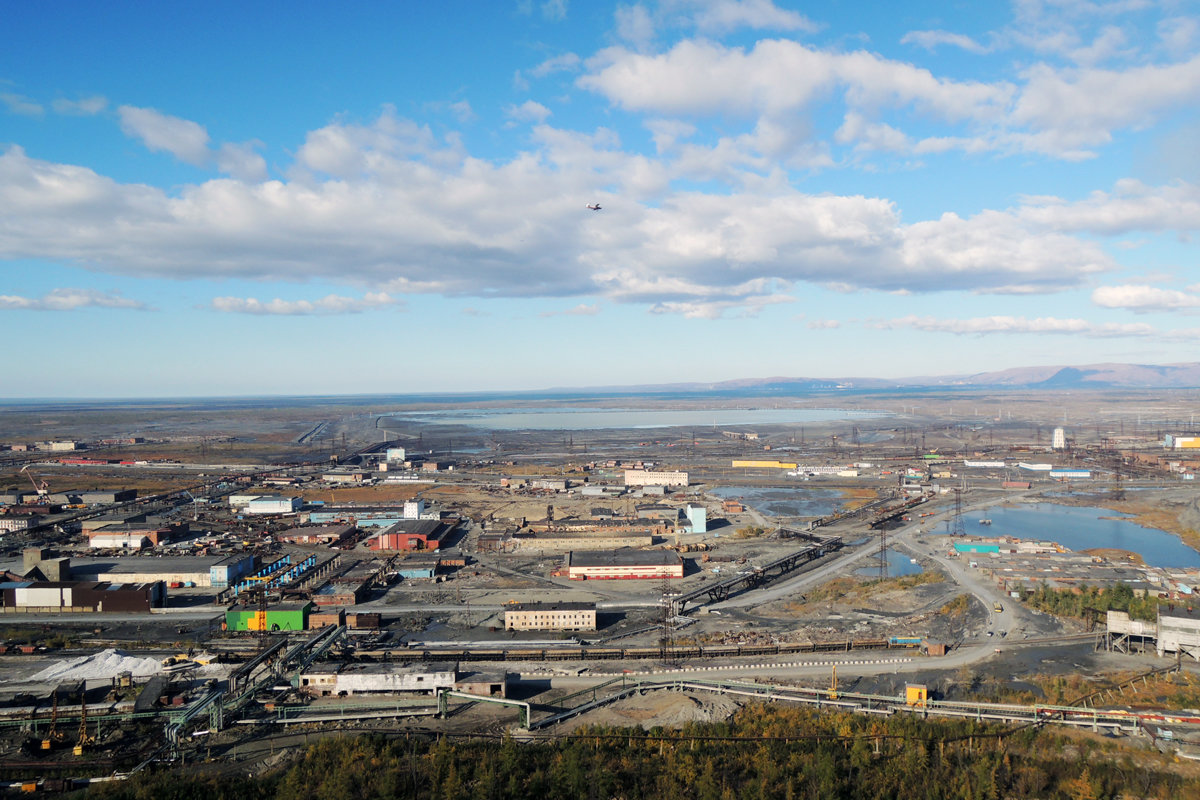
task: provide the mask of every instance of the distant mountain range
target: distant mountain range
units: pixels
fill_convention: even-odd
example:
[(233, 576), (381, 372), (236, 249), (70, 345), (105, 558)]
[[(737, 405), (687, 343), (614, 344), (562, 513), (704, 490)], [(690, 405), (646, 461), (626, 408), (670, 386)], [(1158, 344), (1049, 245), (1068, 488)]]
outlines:
[(1077, 366), (1026, 367), (965, 375), (927, 376), (898, 379), (884, 379), (864, 377), (817, 378), (799, 377), (773, 377), (740, 379), (711, 383), (689, 383), (612, 387), (592, 387), (616, 391), (735, 393), (756, 392), (797, 392), (939, 388), (1084, 389), (1200, 388), (1200, 362), (1159, 365), (1107, 363)]

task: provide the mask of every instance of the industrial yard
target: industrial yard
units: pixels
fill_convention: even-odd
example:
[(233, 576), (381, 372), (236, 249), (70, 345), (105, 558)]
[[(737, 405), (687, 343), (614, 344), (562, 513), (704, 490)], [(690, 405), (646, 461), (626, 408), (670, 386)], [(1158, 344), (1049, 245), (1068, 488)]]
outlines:
[[(725, 718), (770, 687), (788, 702), (953, 713), (958, 704), (1014, 696), (1047, 675), (1083, 674), (1100, 687), (1114, 674), (1193, 669), (1200, 658), (1200, 620), (1190, 623), (1191, 588), (1200, 584), (1195, 471), (1183, 431), (1162, 436), (1167, 417), (1140, 428), (1121, 418), (1119, 402), (1096, 401), (1092, 423), (1071, 428), (1043, 423), (1043, 398), (1013, 397), (1000, 415), (980, 416), (968, 399), (925, 398), (918, 418), (908, 398), (838, 396), (839, 410), (797, 404), (803, 423), (515, 431), (486, 425), (505, 405), (473, 409), (485, 422), (473, 425), (389, 407), (190, 410), (72, 409), (70, 427), (56, 417), (18, 409), (4, 434), (0, 560), (0, 778), (16, 783), (126, 775), (167, 759), (244, 759), (248, 737), (264, 730), (315, 737), (337, 731), (516, 731), (525, 736), (592, 723), (659, 726)], [(1053, 613), (1036, 604), (1116, 588), (1159, 610), (1152, 618)], [(1158, 725), (1114, 707), (1097, 728), (1135, 735)], [(1039, 719), (1037, 711), (1000, 711), (995, 719)], [(1186, 750), (1192, 722), (1180, 719), (1176, 742)], [(647, 412), (668, 413), (658, 401), (646, 401)], [(1064, 545), (1082, 532), (1096, 541)]]

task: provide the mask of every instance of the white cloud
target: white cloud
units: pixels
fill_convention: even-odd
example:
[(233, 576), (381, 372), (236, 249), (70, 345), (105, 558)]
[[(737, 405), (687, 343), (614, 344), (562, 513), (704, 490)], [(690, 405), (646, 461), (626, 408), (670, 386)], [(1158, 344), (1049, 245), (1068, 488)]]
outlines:
[(21, 116), (38, 117), (44, 113), (43, 107), (37, 102), (17, 93), (9, 92), (0, 92), (0, 102), (7, 106), (10, 112)]
[(712, 42), (687, 40), (658, 55), (642, 55), (617, 46), (603, 51), (589, 61), (590, 72), (577, 80), (578, 86), (599, 93), (623, 109), (661, 114), (778, 114), (802, 110), (840, 86), (853, 106), (871, 108), (910, 105), (946, 120), (995, 119), (1003, 113), (1014, 91), (1010, 85), (941, 80), (927, 70), (862, 51), (846, 53), (827, 52), (788, 40), (761, 40), (749, 51)]
[(1093, 338), (1140, 337), (1156, 336), (1159, 332), (1150, 325), (1139, 323), (1094, 323), (1083, 319), (1071, 318), (1040, 317), (1031, 319), (1021, 316), (994, 316), (963, 319), (942, 319), (910, 315), (905, 317), (877, 323), (876, 327), (887, 329), (908, 328), (929, 332), (949, 333), (959, 335), (1016, 334), (1032, 334), (1075, 335)]
[(216, 164), (219, 170), (241, 181), (253, 183), (265, 180), (267, 176), (267, 168), (265, 160), (254, 148), (262, 146), (260, 142), (250, 142), (241, 144), (225, 143), (217, 151), (215, 155)]
[(781, 295), (746, 296), (735, 300), (671, 301), (662, 301), (654, 304), (648, 309), (651, 314), (677, 314), (689, 319), (718, 319), (723, 317), (726, 312), (735, 310), (739, 312), (736, 316), (740, 318), (750, 318), (758, 316), (765, 306), (782, 303), (794, 302), (794, 298)]
[(1069, 202), (1053, 197), (1027, 197), (1019, 213), (1022, 221), (1065, 232), (1084, 232), (1108, 235), (1121, 235), (1136, 231), (1200, 231), (1200, 187), (1188, 183), (1180, 182), (1164, 186), (1151, 186), (1136, 180), (1126, 179), (1117, 182), (1112, 192), (1095, 191), (1081, 201)]
[(549, 20), (556, 21), (560, 21), (565, 19), (567, 15), (569, 0), (544, 0), (541, 4), (541, 9), (543, 17)]
[(358, 313), (370, 309), (404, 304), (402, 300), (381, 292), (369, 292), (359, 299), (331, 294), (314, 301), (273, 299), (264, 303), (255, 298), (219, 297), (213, 299), (211, 305), (212, 310), (230, 313), (289, 316), (304, 315), (324, 315)]
[(903, 44), (913, 44), (933, 52), (939, 45), (948, 45), (959, 48), (972, 53), (979, 54), (987, 53), (989, 49), (968, 36), (941, 30), (924, 30), (920, 31), (912, 31), (904, 35), (899, 42)]
[(542, 123), (553, 114), (547, 107), (533, 100), (527, 100), (519, 106), (511, 105), (505, 108), (505, 116), (519, 122), (531, 122)]
[(630, 6), (618, 6), (615, 13), (616, 33), (618, 39), (631, 45), (637, 50), (642, 51), (649, 49), (655, 37), (655, 24), (650, 14), (644, 6), (640, 4)]
[(1183, 57), (1191, 52), (1200, 36), (1200, 21), (1193, 17), (1175, 17), (1162, 20), (1157, 25), (1158, 35), (1168, 53), (1176, 58)]
[(204, 127), (192, 121), (164, 114), (153, 109), (124, 105), (117, 109), (122, 130), (127, 135), (140, 140), (148, 149), (158, 152), (168, 152), (180, 160), (196, 166), (204, 166), (209, 160), (209, 136)]
[(1156, 311), (1182, 311), (1200, 308), (1200, 294), (1191, 293), (1143, 285), (1098, 286), (1092, 293), (1092, 301), (1097, 305), (1108, 308), (1120, 308), (1140, 313)]
[(837, 329), (841, 327), (841, 323), (837, 320), (825, 319), (814, 320), (807, 323), (807, 327), (810, 329), (819, 330), (826, 330)]
[(593, 316), (599, 314), (601, 309), (599, 304), (580, 304), (572, 308), (561, 311), (550, 311), (542, 312), (538, 315), (543, 318), (548, 318), (558, 316)]
[(0, 295), (0, 310), (70, 311), (88, 307), (133, 310), (148, 310), (148, 306), (141, 302), (123, 297), (119, 292), (103, 292), (91, 289), (73, 288), (55, 289), (40, 297), (34, 298), (10, 295)]
[(460, 101), (452, 102), (448, 107), (451, 112), (460, 123), (468, 123), (476, 120), (476, 115), (472, 108), (468, 100), (462, 100)]
[[(786, 153), (796, 147), (786, 126), (763, 122), (754, 132), (706, 147), (676, 140), (692, 133), (690, 123), (650, 123), (669, 158), (657, 159), (625, 152), (615, 134), (602, 128), (588, 134), (538, 124), (531, 133), (531, 148), (506, 161), (474, 159), (455, 136), (439, 137), (387, 109), (370, 124), (333, 123), (309, 134), (283, 180), (264, 180), (252, 149), (241, 151), (253, 168), (230, 170), (231, 177), (182, 186), (172, 191), (113, 181), (88, 169), (36, 160), (13, 146), (0, 159), (0, 258), (53, 258), (111, 272), (168, 278), (225, 277), (253, 280), (333, 280), (392, 295), (424, 293), (482, 297), (595, 297), (701, 317), (753, 306), (806, 282), (850, 291), (1040, 293), (1078, 287), (1116, 265), (1097, 241), (1073, 235), (1200, 227), (1200, 198), (1189, 184), (1153, 187), (1130, 181), (1072, 204), (1055, 198), (1028, 198), (1022, 207), (904, 223), (899, 209), (886, 198), (803, 193), (779, 176), (778, 161), (762, 153)], [(724, 192), (681, 191), (672, 184), (678, 179), (727, 181)], [(331, 305), (289, 306), (280, 301), (273, 308), (327, 310)], [(248, 311), (247, 302), (235, 298), (221, 302)], [(588, 202), (601, 202), (603, 213), (586, 212)], [(256, 301), (255, 309), (264, 314), (270, 303)], [(851, 117), (864, 130), (875, 123)]]
[(108, 102), (104, 96), (92, 96), (75, 100), (61, 99), (53, 100), (52, 107), (56, 113), (73, 116), (89, 116), (99, 114), (107, 108)]
[(559, 72), (577, 70), (581, 64), (581, 59), (576, 53), (567, 52), (545, 60), (529, 71), (530, 75), (540, 78)]
[(1024, 141), (1027, 149), (1052, 154), (1086, 152), (1091, 148), (1111, 141), (1113, 129), (1147, 126), (1159, 114), (1195, 103), (1200, 97), (1200, 55), (1188, 61), (1164, 66), (1146, 65), (1121, 71), (1087, 68), (1062, 70), (1040, 63), (1025, 72), (1026, 82), (1013, 108), (1012, 124), (1028, 126), (1030, 134)]
[(797, 12), (779, 8), (770, 0), (701, 0), (701, 2), (683, 2), (683, 6), (696, 6), (693, 16), (695, 27), (702, 33), (711, 35), (730, 32), (742, 28), (782, 30), (813, 33), (820, 27), (803, 15)]

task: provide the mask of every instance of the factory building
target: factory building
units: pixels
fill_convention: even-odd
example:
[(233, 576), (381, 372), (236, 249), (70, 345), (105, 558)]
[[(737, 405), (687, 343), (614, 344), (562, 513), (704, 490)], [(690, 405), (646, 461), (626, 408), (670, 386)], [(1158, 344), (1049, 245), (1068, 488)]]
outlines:
[(1200, 436), (1189, 435), (1185, 436), (1167, 434), (1164, 438), (1164, 447), (1167, 449), (1195, 449), (1200, 448)]
[(166, 589), (162, 582), (113, 584), (105, 582), (75, 581), (7, 581), (0, 584), (0, 612), (9, 613), (150, 613), (151, 609), (163, 606), (166, 598)]
[(1059, 479), (1089, 479), (1092, 475), (1090, 470), (1083, 469), (1061, 468), (1057, 468), (1049, 471), (1049, 477)]
[(400, 520), (369, 540), (368, 547), (376, 551), (435, 551), (439, 549), (441, 539), (447, 531), (447, 526), (437, 520)]
[(276, 540), (293, 544), (314, 545), (321, 545), (335, 547), (350, 540), (357, 529), (354, 525), (346, 524), (333, 524), (329, 525), (313, 525), (291, 528), (282, 532), (276, 536)]
[(369, 477), (367, 472), (359, 470), (338, 470), (325, 473), (321, 476), (323, 481), (330, 484), (362, 484)]
[(189, 526), (186, 522), (172, 525), (157, 525), (146, 522), (136, 523), (114, 523), (110, 522), (86, 531), (91, 549), (141, 549), (147, 547), (155, 547), (173, 541), (186, 535), (189, 531)]
[(238, 607), (227, 610), (224, 625), (226, 630), (235, 631), (300, 631), (308, 629), (308, 618), (314, 606), (311, 602), (277, 603), (264, 611), (253, 608)]
[(406, 459), (406, 453), (405, 448), (399, 447), (390, 447), (386, 449), (385, 460), (390, 463), (403, 463)]
[(624, 471), (624, 480), (625, 486), (677, 486), (686, 487), (689, 482), (688, 473), (683, 471), (652, 471), (641, 469), (630, 469)]
[(254, 572), (259, 567), (259, 560), (257, 556), (251, 555), (231, 555), (210, 566), (209, 571), (209, 585), (214, 588), (224, 589), (236, 583), (242, 578)]
[(21, 516), (5, 515), (0, 517), (0, 532), (14, 532), (27, 530), (31, 525), (31, 518), (26, 516)]
[(287, 497), (279, 495), (261, 495), (247, 502), (244, 508), (244, 513), (248, 515), (270, 515), (294, 513), (302, 507), (304, 501), (298, 497)]
[(360, 694), (384, 694), (411, 693), (434, 694), (440, 690), (453, 690), (458, 676), (457, 665), (450, 662), (431, 662), (422, 664), (402, 665), (392, 663), (325, 665), (315, 665), (297, 677), (299, 692), (311, 696), (350, 696)]
[(433, 579), (436, 575), (437, 571), (441, 564), (440, 559), (420, 558), (414, 558), (410, 557), (396, 563), (395, 570), (397, 577), (407, 580), (418, 579)]
[(326, 524), (336, 522), (354, 523), (360, 528), (371, 527), (388, 527), (406, 518), (404, 506), (388, 506), (344, 505), (342, 506), (328, 506), (309, 511), (309, 522), (313, 524)]
[(623, 549), (603, 552), (572, 551), (565, 555), (563, 568), (567, 578), (574, 580), (603, 579), (649, 579), (682, 578), (684, 573), (683, 560), (678, 553), (668, 550), (650, 550), (644, 551)]
[(701, 505), (688, 504), (684, 510), (685, 517), (690, 525), (690, 529), (693, 534), (707, 532), (707, 511), (705, 506)]
[(1158, 609), (1157, 632), (1157, 652), (1160, 658), (1166, 654), (1177, 654), (1187, 655), (1200, 662), (1200, 612), (1190, 607), (1169, 607), (1165, 609), (1160, 605)]
[(509, 538), (509, 542), (513, 549), (524, 551), (551, 551), (560, 552), (570, 550), (612, 550), (624, 548), (637, 548), (653, 546), (656, 538), (648, 531), (628, 532), (612, 531), (595, 533), (557, 533), (516, 534)]
[(515, 631), (525, 630), (548, 631), (595, 631), (597, 627), (596, 620), (596, 607), (594, 603), (574, 602), (550, 603), (536, 603), (515, 603), (506, 606), (504, 612), (504, 626), (506, 630)]

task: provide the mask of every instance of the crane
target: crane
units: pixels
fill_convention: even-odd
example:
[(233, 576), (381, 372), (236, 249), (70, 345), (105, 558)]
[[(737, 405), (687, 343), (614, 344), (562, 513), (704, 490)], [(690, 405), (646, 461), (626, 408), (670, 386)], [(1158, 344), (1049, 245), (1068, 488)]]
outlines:
[(48, 488), (48, 484), (44, 479), (40, 483), (34, 478), (33, 473), (27, 471), (30, 465), (26, 464), (20, 471), (25, 473), (30, 480), (39, 499), (44, 498), (49, 494)]

